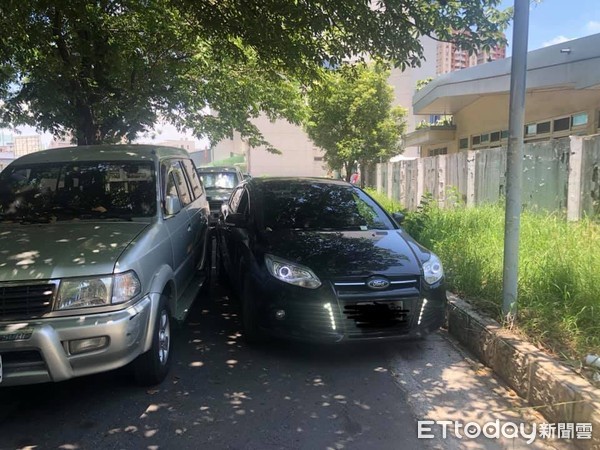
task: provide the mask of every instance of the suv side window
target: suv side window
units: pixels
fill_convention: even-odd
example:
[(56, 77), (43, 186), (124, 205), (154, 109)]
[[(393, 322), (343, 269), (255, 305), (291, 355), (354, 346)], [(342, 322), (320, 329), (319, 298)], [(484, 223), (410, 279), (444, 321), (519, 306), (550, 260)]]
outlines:
[(172, 176), (176, 185), (180, 200), (183, 208), (184, 207), (191, 203), (192, 199), (191, 196), (182, 167), (179, 161), (175, 160), (171, 161), (169, 169), (170, 176)]
[(192, 160), (186, 159), (187, 160), (182, 160), (182, 164), (185, 170), (191, 189), (194, 199), (198, 198), (202, 195), (204, 191), (202, 185), (200, 181), (194, 164)]
[(166, 215), (164, 200), (167, 196), (174, 196), (179, 198), (183, 208), (190, 203), (190, 197), (189, 190), (185, 181), (185, 177), (179, 161), (170, 160), (162, 162), (160, 167), (162, 191), (162, 205), (163, 211)]

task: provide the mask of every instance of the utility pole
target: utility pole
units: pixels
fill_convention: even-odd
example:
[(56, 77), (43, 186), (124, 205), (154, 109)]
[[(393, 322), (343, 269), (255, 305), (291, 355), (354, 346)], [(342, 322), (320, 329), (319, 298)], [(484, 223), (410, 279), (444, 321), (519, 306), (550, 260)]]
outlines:
[(514, 0), (514, 12), (513, 45), (511, 64), (509, 125), (509, 136), (507, 156), (507, 182), (505, 220), (503, 283), (503, 312), (506, 318), (510, 319), (516, 315), (517, 309), (518, 287), (519, 241), (521, 207), (522, 171), (524, 128), (524, 114), (526, 82), (529, 18), (529, 0)]

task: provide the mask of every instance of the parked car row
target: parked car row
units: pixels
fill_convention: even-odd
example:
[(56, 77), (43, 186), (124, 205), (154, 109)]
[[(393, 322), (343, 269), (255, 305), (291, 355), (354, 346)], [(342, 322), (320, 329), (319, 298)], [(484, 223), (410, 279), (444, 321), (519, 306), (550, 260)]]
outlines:
[(57, 381), (131, 365), (140, 385), (160, 384), (171, 365), (171, 321), (184, 320), (193, 302), (210, 281), (212, 236), (216, 239), (217, 278), (227, 283), (240, 300), (243, 334), (251, 342), (272, 336), (333, 342), (423, 336), (441, 326), (446, 301), (443, 270), (438, 257), (414, 241), (399, 225), (402, 215), (390, 216), (361, 189), (346, 182), (304, 178), (274, 178), (250, 179), (233, 168), (196, 169), (188, 154), (180, 149), (151, 146), (98, 146), (48, 150), (21, 157), (0, 173), (0, 349), (0, 386)]

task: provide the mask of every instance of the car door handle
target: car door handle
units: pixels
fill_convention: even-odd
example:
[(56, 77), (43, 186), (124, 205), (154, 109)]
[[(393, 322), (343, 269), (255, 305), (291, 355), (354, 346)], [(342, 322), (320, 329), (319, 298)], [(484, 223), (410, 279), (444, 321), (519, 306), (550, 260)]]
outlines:
[(192, 231), (192, 227), (191, 224), (188, 224), (187, 231), (190, 232)]

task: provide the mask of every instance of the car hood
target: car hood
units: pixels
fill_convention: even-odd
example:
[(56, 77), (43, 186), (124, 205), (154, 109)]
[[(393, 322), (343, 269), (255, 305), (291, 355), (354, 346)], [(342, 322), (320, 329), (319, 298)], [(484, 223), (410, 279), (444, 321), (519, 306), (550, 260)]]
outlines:
[(0, 282), (87, 276), (112, 273), (117, 259), (129, 244), (149, 224), (134, 222), (113, 222), (109, 221), (87, 222), (61, 222), (50, 224), (20, 225), (0, 225)]
[(297, 262), (312, 269), (319, 278), (328, 278), (342, 276), (366, 276), (377, 274), (390, 276), (395, 275), (419, 275), (421, 271), (421, 265), (409, 243), (403, 236), (401, 230), (372, 231), (316, 232), (294, 231), (268, 232), (264, 233), (265, 247), (265, 252), (288, 260)]
[(210, 189), (206, 188), (207, 200), (210, 201), (223, 201), (229, 199), (230, 196), (233, 190), (234, 189)]

